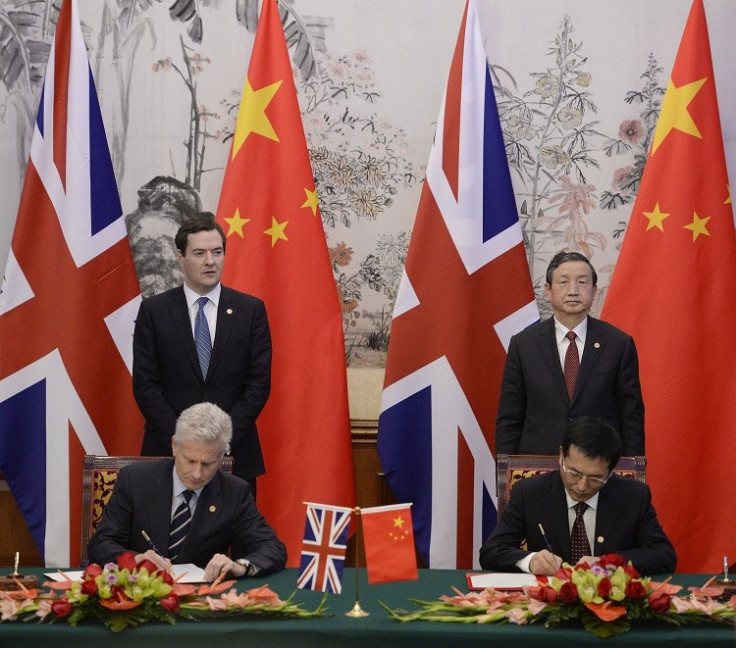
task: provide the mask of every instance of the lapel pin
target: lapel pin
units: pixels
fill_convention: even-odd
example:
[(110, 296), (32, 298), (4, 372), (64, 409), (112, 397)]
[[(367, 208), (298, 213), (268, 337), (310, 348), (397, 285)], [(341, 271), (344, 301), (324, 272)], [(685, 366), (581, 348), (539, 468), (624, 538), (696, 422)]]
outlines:
[(212, 514), (213, 513), (216, 511), (216, 507), (215, 505), (211, 505), (209, 508), (209, 510)]
[(594, 348), (599, 349), (601, 346), (599, 342), (595, 342), (594, 344)]
[(233, 310), (230, 308), (229, 307), (226, 311), (226, 312), (228, 315), (232, 315), (233, 314)]
[(596, 540), (597, 540), (598, 543), (603, 543), (604, 541), (604, 537), (602, 536), (598, 536)]

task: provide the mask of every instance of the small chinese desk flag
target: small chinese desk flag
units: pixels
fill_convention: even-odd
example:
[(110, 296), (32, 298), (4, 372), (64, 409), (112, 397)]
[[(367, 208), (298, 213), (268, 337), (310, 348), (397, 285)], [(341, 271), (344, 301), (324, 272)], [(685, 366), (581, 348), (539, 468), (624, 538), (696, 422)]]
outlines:
[(362, 524), (365, 548), (368, 580), (370, 584), (403, 580), (414, 580), (418, 578), (410, 504), (399, 504), (397, 505), (367, 508), (361, 509)]

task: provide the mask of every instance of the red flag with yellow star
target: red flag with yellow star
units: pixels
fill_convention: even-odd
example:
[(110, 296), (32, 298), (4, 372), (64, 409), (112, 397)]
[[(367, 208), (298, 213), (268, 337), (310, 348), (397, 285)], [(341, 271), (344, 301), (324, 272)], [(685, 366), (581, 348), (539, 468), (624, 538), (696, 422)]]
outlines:
[(364, 539), (368, 583), (373, 584), (403, 580), (416, 580), (418, 576), (410, 503), (360, 509)]
[(736, 409), (736, 373), (730, 365), (736, 358), (736, 338), (731, 328), (736, 321), (736, 300), (732, 294), (736, 268), (736, 239), (706, 20), (702, 0), (694, 0), (665, 94), (648, 161), (601, 316), (632, 334), (639, 350), (641, 380), (645, 406), (647, 473), (659, 519), (677, 550), (679, 571), (718, 573), (725, 555), (736, 556), (736, 482), (731, 475), (736, 462), (736, 437), (733, 420)]
[(304, 501), (351, 507), (355, 502), (353, 468), (341, 310), (330, 262), (284, 34), (275, 0), (265, 0), (252, 52), (216, 218), (227, 234), (227, 251), (222, 283), (265, 300), (273, 344), (272, 383), (270, 398), (257, 422), (266, 465), (266, 473), (258, 482), (258, 506), (287, 546), (291, 567), (299, 564), (304, 518)]

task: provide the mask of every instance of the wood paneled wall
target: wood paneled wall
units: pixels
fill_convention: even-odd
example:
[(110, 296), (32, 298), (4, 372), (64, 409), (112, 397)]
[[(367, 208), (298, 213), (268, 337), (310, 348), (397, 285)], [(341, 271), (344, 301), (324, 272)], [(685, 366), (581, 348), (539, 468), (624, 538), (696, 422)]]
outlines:
[[(377, 425), (376, 421), (352, 421), (352, 441), (355, 475), (357, 505), (361, 507), (377, 506), (391, 503), (395, 501), (383, 477), (376, 447)], [(39, 567), (42, 563), (21, 513), (7, 485), (0, 476), (0, 567), (13, 565), (15, 552), (19, 550), (22, 565)], [(348, 544), (347, 566), (354, 566), (358, 555), (360, 566), (365, 566), (364, 554), (361, 546), (358, 554), (355, 533)]]

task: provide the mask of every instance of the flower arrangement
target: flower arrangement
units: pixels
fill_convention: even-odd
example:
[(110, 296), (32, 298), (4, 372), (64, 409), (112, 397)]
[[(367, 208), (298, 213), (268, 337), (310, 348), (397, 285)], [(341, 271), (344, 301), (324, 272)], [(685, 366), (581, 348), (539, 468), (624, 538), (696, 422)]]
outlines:
[(63, 621), (74, 627), (84, 619), (96, 620), (116, 632), (151, 621), (175, 624), (178, 617), (194, 620), (198, 618), (218, 615), (223, 613), (291, 618), (305, 618), (323, 616), (326, 610), (324, 598), (315, 611), (304, 610), (290, 598), (284, 601), (265, 585), (239, 594), (233, 587), (235, 580), (217, 582), (197, 586), (175, 582), (169, 573), (159, 570), (152, 561), (145, 560), (137, 564), (133, 553), (126, 553), (118, 557), (117, 563), (109, 563), (102, 567), (93, 563), (85, 569), (81, 581), (48, 582), (44, 584), (50, 591), (23, 588), (13, 591), (0, 591), (0, 622), (37, 617), (41, 623)]
[(418, 620), (469, 623), (508, 623), (519, 624), (544, 623), (545, 627), (553, 627), (568, 621), (579, 621), (587, 631), (603, 638), (627, 632), (635, 620), (654, 619), (678, 625), (691, 623), (732, 621), (736, 615), (736, 595), (723, 604), (717, 600), (724, 592), (724, 587), (690, 587), (688, 596), (677, 596), (682, 587), (665, 582), (656, 583), (640, 575), (632, 565), (616, 554), (606, 554), (590, 564), (581, 563), (574, 567), (565, 563), (552, 578), (538, 577), (536, 586), (513, 592), (502, 592), (491, 589), (463, 594), (456, 590), (456, 596), (443, 596), (437, 601), (413, 601), (423, 608), (415, 612), (387, 609), (393, 618), (402, 622)]

